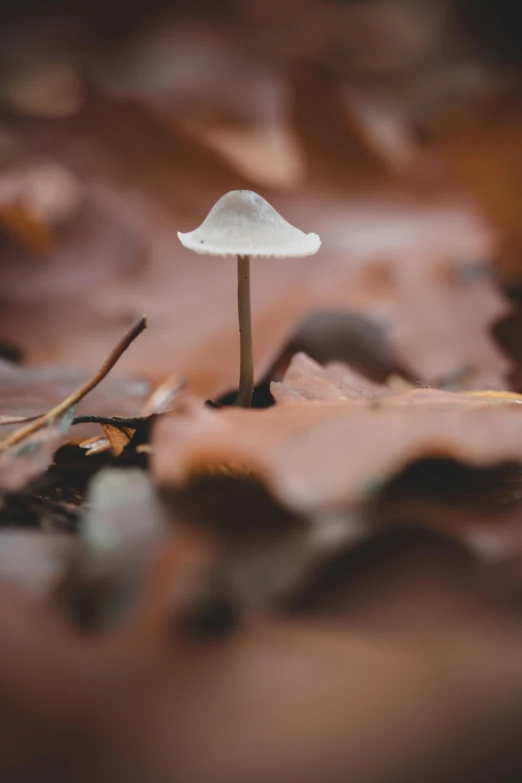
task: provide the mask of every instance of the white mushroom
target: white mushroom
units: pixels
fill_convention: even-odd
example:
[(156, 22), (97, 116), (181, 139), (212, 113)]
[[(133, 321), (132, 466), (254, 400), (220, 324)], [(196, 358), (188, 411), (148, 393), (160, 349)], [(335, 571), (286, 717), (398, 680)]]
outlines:
[(187, 248), (199, 254), (219, 256), (237, 256), (238, 272), (238, 302), (240, 337), (240, 373), (239, 388), (236, 405), (250, 408), (254, 383), (250, 295), (250, 257), (275, 257), (280, 258), (313, 256), (319, 249), (322, 241), (315, 233), (305, 234), (282, 218), (265, 199), (252, 191), (240, 190), (227, 193), (216, 203), (200, 226), (191, 233), (177, 233), (181, 243)]

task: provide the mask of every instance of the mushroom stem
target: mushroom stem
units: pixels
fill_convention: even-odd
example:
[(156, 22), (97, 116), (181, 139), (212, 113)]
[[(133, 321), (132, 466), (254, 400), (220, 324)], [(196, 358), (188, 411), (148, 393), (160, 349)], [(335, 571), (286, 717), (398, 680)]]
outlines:
[(254, 384), (254, 372), (251, 315), (250, 290), (250, 257), (237, 255), (238, 283), (238, 305), (240, 340), (240, 374), (238, 395), (236, 401), (236, 405), (242, 407), (251, 407)]

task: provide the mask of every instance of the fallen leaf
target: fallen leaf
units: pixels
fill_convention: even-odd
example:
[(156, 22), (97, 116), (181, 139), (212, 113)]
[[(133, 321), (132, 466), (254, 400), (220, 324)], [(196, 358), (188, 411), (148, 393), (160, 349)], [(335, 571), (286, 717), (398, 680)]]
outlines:
[[(102, 428), (109, 443), (112, 452), (115, 456), (119, 456), (129, 444), (136, 430), (128, 427), (124, 428), (118, 428), (105, 424), (101, 424)], [(92, 449), (90, 451), (92, 454)]]
[(281, 382), (271, 382), (271, 391), (276, 403), (289, 402), (300, 400), (320, 401), (318, 400), (352, 400), (363, 399), (370, 400), (395, 394), (388, 386), (370, 381), (346, 365), (339, 363), (328, 364), (326, 368), (317, 363), (304, 353), (297, 353), (292, 359)]
[[(141, 415), (132, 419), (133, 426), (125, 425), (115, 417), (108, 417), (104, 422), (102, 417), (91, 416), (85, 418), (94, 423), (100, 423), (106, 436), (101, 438), (97, 436), (88, 439), (80, 443), (80, 448), (86, 449), (89, 456), (101, 453), (111, 449), (115, 456), (119, 456), (135, 435), (138, 428), (148, 433), (149, 421), (150, 417), (164, 412), (169, 409), (173, 402), (186, 385), (186, 380), (175, 373), (166, 379), (151, 393), (141, 410)], [(149, 445), (144, 443), (137, 443), (137, 449), (143, 452)], [(78, 418), (75, 423), (79, 423)]]
[(262, 411), (245, 412), (238, 409), (212, 411), (194, 408), (184, 415), (180, 413), (160, 418), (154, 426), (152, 468), (159, 485), (181, 484), (192, 475), (214, 469), (219, 465), (236, 464), (263, 481), (284, 505), (303, 513), (349, 507), (371, 498), (395, 475), (410, 463), (426, 457), (444, 457), (471, 466), (490, 466), (509, 461), (522, 461), (522, 423), (520, 402), (491, 397), (480, 398), (429, 389), (419, 389), (373, 401), (366, 398), (288, 403)]
[(295, 354), (303, 352), (320, 364), (338, 361), (349, 365), (361, 374), (379, 383), (384, 383), (391, 375), (400, 375), (411, 380), (411, 371), (404, 366), (389, 340), (383, 325), (370, 319), (354, 313), (327, 310), (313, 312), (300, 323), (279, 357), (271, 374), (273, 380), (279, 380), (279, 374), (283, 375), (287, 365)]

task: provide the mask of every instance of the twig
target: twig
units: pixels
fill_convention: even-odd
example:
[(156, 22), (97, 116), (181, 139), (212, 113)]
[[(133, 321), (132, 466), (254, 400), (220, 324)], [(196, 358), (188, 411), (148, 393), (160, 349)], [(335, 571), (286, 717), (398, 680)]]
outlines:
[(111, 353), (97, 373), (81, 387), (60, 403), (37, 419), (18, 429), (5, 439), (0, 442), (0, 452), (17, 444), (64, 414), (70, 408), (75, 405), (104, 379), (125, 351), (136, 338), (147, 327), (147, 316), (141, 315)]
[(145, 422), (153, 415), (163, 413), (167, 407), (186, 386), (186, 379), (178, 375), (172, 375), (160, 384), (153, 392), (145, 404), (140, 416), (131, 417), (107, 416), (95, 415), (88, 415), (78, 416), (73, 419), (72, 425), (91, 423), (103, 424), (113, 426), (117, 428), (136, 428), (140, 426)]
[(142, 416), (145, 418), (153, 414), (158, 414), (166, 412), (169, 405), (179, 394), (186, 386), (187, 382), (186, 378), (177, 374), (173, 374), (166, 378), (151, 394), (145, 404), (141, 412)]
[(41, 417), (44, 414), (39, 414), (31, 416), (20, 416), (0, 415), (0, 426), (10, 425), (24, 423), (35, 420)]
[(76, 425), (90, 423), (94, 423), (102, 425), (109, 425), (118, 428), (137, 428), (147, 421), (148, 417), (138, 416), (140, 417), (131, 417), (127, 418), (112, 416), (85, 415), (75, 417), (72, 422), (72, 425)]

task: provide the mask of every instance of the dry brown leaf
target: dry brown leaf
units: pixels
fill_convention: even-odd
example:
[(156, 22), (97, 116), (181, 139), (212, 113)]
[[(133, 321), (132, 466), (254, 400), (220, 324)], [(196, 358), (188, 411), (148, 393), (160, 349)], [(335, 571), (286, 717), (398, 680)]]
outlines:
[(390, 376), (400, 376), (411, 381), (413, 376), (411, 370), (404, 366), (391, 344), (386, 331), (385, 325), (361, 315), (344, 311), (320, 310), (311, 313), (301, 322), (283, 350), (272, 372), (272, 379), (277, 380), (283, 375), (288, 363), (296, 353), (303, 352), (322, 365), (332, 362), (342, 362), (371, 380), (380, 383), (386, 382)]
[[(119, 428), (106, 424), (101, 424), (102, 428), (109, 442), (112, 453), (116, 456), (120, 456), (130, 442), (136, 430), (128, 427), (123, 428)], [(92, 447), (89, 451), (92, 455), (92, 453)], [(99, 453), (98, 449), (95, 453)]]
[[(298, 353), (292, 359), (281, 382), (272, 382), (270, 388), (274, 398), (277, 403), (301, 400), (320, 401), (343, 400), (377, 400), (383, 397), (393, 398), (389, 402), (413, 404), (425, 399), (407, 393), (416, 391), (423, 388), (429, 391), (429, 387), (420, 382), (413, 384), (400, 377), (391, 375), (386, 383), (376, 383), (361, 375), (353, 368), (339, 362), (331, 362), (324, 366), (316, 362), (304, 353)], [(514, 392), (491, 390), (462, 390), (459, 396), (459, 401), (467, 398), (488, 399), (499, 402), (504, 401), (522, 402), (522, 396)], [(455, 396), (435, 397), (436, 402), (455, 402)], [(438, 395), (440, 390), (433, 389), (434, 394)]]
[(351, 400), (364, 399), (369, 400), (391, 395), (393, 391), (388, 386), (370, 381), (351, 368), (340, 363), (331, 363), (325, 368), (303, 353), (298, 353), (293, 358), (288, 367), (282, 382), (272, 382), (270, 389), (276, 403), (289, 402), (300, 400)]
[[(167, 378), (158, 386), (154, 389), (141, 408), (141, 415), (137, 417), (142, 425), (146, 426), (146, 419), (153, 415), (163, 413), (170, 408), (171, 404), (186, 385), (186, 380), (177, 374), (173, 374)], [(114, 424), (106, 423), (102, 425), (106, 437), (95, 436), (81, 442), (79, 447), (87, 450), (87, 455), (91, 456), (111, 450), (117, 457), (130, 442), (136, 430), (130, 427), (118, 427)], [(138, 444), (138, 451), (144, 453), (149, 448), (149, 444)]]
[(156, 423), (154, 430), (152, 466), (159, 485), (181, 484), (190, 476), (225, 464), (237, 464), (263, 480), (280, 501), (291, 508), (304, 512), (341, 508), (369, 499), (409, 463), (427, 457), (449, 458), (471, 466), (490, 466), (509, 461), (522, 461), (522, 402), (491, 397), (479, 398), (437, 390), (417, 389), (401, 395), (393, 395), (375, 400), (360, 399), (290, 403), (262, 411), (222, 410), (218, 412), (194, 408), (187, 413), (164, 417)]

